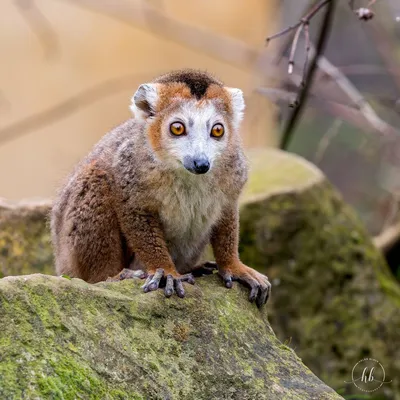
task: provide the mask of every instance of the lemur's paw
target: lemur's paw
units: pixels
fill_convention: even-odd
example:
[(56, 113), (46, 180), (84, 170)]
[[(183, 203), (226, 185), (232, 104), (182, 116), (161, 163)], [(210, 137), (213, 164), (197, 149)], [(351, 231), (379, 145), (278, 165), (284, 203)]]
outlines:
[(141, 270), (134, 270), (126, 268), (124, 268), (121, 272), (116, 275), (117, 276), (107, 278), (106, 282), (113, 282), (123, 280), (136, 278), (140, 279), (144, 279), (147, 277), (147, 273)]
[(171, 297), (175, 291), (177, 296), (181, 298), (185, 297), (185, 290), (184, 292), (183, 282), (187, 282), (193, 285), (195, 282), (193, 275), (191, 273), (183, 275), (173, 276), (170, 274), (165, 275), (165, 270), (160, 268), (156, 270), (155, 274), (150, 274), (147, 278), (144, 285), (142, 287), (145, 293), (156, 290), (160, 288), (164, 288), (164, 292), (166, 297)]
[(243, 284), (249, 287), (250, 289), (249, 301), (252, 302), (256, 301), (257, 307), (262, 307), (268, 300), (269, 296), (271, 292), (271, 285), (267, 277), (251, 268), (244, 265), (242, 265), (238, 268), (226, 269), (219, 271), (219, 274), (222, 278), (227, 288), (232, 288), (232, 281), (238, 281)]
[(192, 273), (194, 277), (200, 277), (204, 275), (210, 275), (214, 273), (218, 268), (216, 262), (210, 261), (209, 261), (197, 266), (193, 269)]

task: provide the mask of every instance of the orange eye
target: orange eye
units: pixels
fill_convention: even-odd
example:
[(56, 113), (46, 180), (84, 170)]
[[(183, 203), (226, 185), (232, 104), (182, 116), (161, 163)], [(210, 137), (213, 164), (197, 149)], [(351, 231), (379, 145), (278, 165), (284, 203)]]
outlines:
[(218, 123), (212, 127), (211, 134), (211, 136), (216, 137), (218, 138), (223, 136), (224, 132), (224, 128), (222, 124)]
[(178, 122), (175, 122), (170, 125), (170, 131), (173, 135), (180, 136), (186, 133), (185, 127), (182, 123)]

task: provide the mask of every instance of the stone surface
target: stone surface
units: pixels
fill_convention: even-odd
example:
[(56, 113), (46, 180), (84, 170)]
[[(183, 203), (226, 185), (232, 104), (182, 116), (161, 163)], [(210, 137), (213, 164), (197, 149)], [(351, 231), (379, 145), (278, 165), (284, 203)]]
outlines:
[[(385, 384), (375, 395), (391, 399), (400, 399), (400, 285), (390, 273), (379, 251), (374, 247), (363, 226), (318, 169), (299, 157), (274, 150), (248, 152), (251, 163), (250, 180), (242, 196), (241, 211), (241, 257), (247, 264), (269, 274), (273, 284), (272, 298), (268, 306), (271, 324), (279, 339), (293, 349), (315, 373), (331, 386), (346, 395), (361, 394), (353, 385), (343, 383), (351, 380), (351, 371), (356, 362), (365, 357), (373, 357), (381, 362), (391, 383)], [(2, 273), (6, 275), (40, 272), (52, 273), (52, 258), (48, 232), (46, 226), (47, 202), (37, 219), (19, 217), (15, 208), (11, 213), (8, 207), (0, 207), (0, 263)], [(31, 221), (38, 221), (38, 225), (30, 227)], [(14, 224), (12, 229), (8, 229), (9, 224)]]
[(166, 299), (161, 291), (144, 294), (140, 288), (142, 281), (137, 279), (113, 283), (90, 285), (81, 280), (36, 274), (23, 277), (10, 277), (0, 280), (0, 399), (7, 399), (171, 399), (215, 400), (230, 399), (302, 399), (307, 400), (340, 399), (341, 397), (323, 383), (305, 366), (292, 350), (277, 340), (267, 320), (266, 311), (259, 311), (255, 305), (248, 302), (248, 290), (238, 286), (230, 290), (226, 289), (215, 275), (198, 279), (196, 286), (187, 286), (187, 296), (184, 300), (177, 297)]
[[(271, 171), (272, 175), (283, 173), (288, 176), (287, 180), (271, 178), (263, 171), (262, 155), (252, 163), (258, 168), (253, 174), (267, 184), (263, 192), (261, 183), (257, 192), (245, 197), (241, 209), (241, 233), (240, 252), (243, 261), (268, 275), (273, 285), (269, 316), (270, 322), (278, 338), (293, 348), (311, 370), (343, 395), (369, 395), (371, 399), (400, 399), (400, 287), (352, 209), (345, 204), (337, 193), (316, 168), (302, 159), (279, 154), (281, 159)], [(365, 356), (377, 359), (385, 369), (387, 381), (393, 380), (374, 393), (363, 393), (353, 385), (343, 383), (351, 380), (352, 367)], [(271, 191), (271, 180), (277, 183)]]
[(39, 272), (49, 274), (54, 274), (54, 269), (53, 256), (50, 239), (50, 235), (48, 221), (51, 201), (41, 201), (10, 204), (0, 198), (0, 278), (5, 276), (26, 274)]

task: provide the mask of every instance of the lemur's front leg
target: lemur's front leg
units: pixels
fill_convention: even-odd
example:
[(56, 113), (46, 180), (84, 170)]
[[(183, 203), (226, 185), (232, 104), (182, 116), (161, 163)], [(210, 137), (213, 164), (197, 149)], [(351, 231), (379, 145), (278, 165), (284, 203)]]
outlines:
[(236, 280), (247, 285), (251, 288), (249, 299), (252, 302), (256, 300), (257, 307), (260, 307), (267, 302), (271, 289), (271, 285), (266, 276), (245, 265), (240, 261), (238, 253), (239, 231), (238, 208), (237, 204), (233, 204), (228, 206), (224, 211), (222, 216), (213, 229), (211, 238), (211, 242), (219, 273), (228, 289), (232, 287), (232, 281)]
[(186, 282), (194, 284), (194, 279), (191, 274), (181, 275), (178, 273), (172, 260), (165, 242), (161, 224), (157, 217), (151, 214), (137, 212), (124, 215), (121, 221), (123, 221), (122, 228), (123, 232), (126, 237), (128, 244), (140, 261), (144, 268), (147, 275), (147, 279), (142, 287), (145, 292), (153, 291), (165, 286), (164, 291), (166, 297), (170, 297), (175, 292), (180, 297), (184, 297), (185, 293), (182, 282)]

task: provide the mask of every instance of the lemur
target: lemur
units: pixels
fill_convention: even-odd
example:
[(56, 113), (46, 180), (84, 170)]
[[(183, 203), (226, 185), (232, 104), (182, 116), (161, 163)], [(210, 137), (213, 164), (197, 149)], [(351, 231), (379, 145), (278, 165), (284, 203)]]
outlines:
[[(131, 278), (140, 275), (145, 281), (143, 288), (145, 293), (162, 287), (167, 298), (175, 292), (180, 297), (185, 297), (183, 282), (194, 283), (194, 276), (210, 273), (215, 267), (228, 289), (236, 279), (250, 288), (249, 300), (261, 307), (267, 301), (271, 286), (267, 277), (242, 263), (238, 254), (239, 227), (238, 198), (247, 179), (248, 167), (238, 130), (245, 106), (242, 90), (224, 86), (219, 80), (205, 72), (190, 69), (170, 72), (148, 83), (140, 85), (133, 97), (131, 107), (134, 117), (112, 130), (101, 139), (86, 158), (79, 163), (59, 193), (52, 208), (51, 221), (52, 240), (54, 244), (57, 273), (80, 278), (90, 283)], [(212, 246), (216, 262), (196, 265), (207, 243)]]

